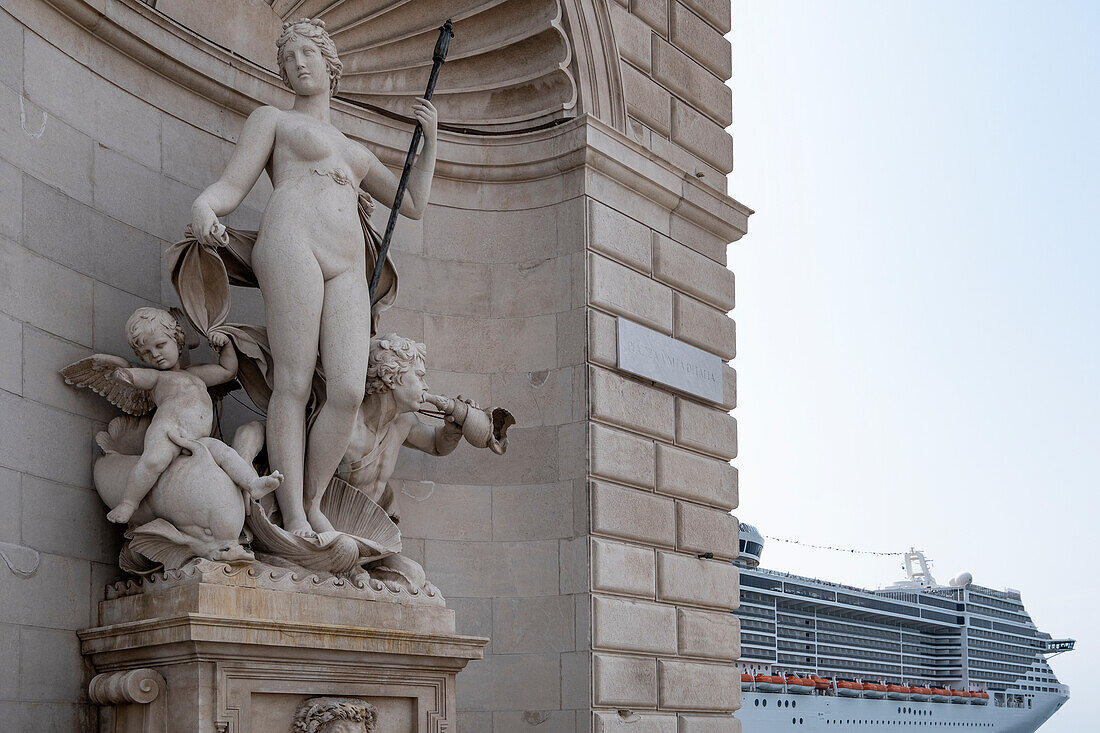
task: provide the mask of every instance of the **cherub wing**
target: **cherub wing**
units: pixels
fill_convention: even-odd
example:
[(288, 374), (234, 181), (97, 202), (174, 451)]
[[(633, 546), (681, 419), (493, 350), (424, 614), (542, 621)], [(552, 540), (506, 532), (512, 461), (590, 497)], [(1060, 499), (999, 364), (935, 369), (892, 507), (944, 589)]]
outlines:
[(116, 372), (121, 368), (129, 368), (129, 364), (119, 357), (97, 354), (73, 363), (60, 371), (67, 384), (87, 388), (104, 397), (114, 405), (130, 415), (141, 416), (155, 409), (152, 391), (139, 388), (119, 376)]

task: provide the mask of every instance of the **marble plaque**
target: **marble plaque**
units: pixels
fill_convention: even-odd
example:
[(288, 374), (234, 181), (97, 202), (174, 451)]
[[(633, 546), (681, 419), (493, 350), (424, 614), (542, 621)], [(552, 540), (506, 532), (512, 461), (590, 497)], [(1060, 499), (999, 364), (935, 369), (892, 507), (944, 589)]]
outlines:
[(723, 396), (722, 371), (722, 361), (720, 357), (625, 319), (617, 318), (618, 367), (623, 370), (713, 402), (721, 402)]

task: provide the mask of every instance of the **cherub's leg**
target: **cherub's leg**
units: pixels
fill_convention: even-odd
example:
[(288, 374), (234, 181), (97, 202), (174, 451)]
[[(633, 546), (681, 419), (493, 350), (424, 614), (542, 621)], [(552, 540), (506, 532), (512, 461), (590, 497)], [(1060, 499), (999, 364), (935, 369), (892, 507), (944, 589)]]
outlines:
[(283, 480), (282, 474), (275, 470), (268, 476), (260, 477), (253, 466), (234, 450), (216, 438), (202, 438), (198, 440), (211, 454), (215, 462), (250, 498), (257, 500), (277, 489)]
[(330, 531), (334, 528), (320, 510), (321, 500), (347, 449), (358, 409), (363, 401), (370, 344), (370, 307), (368, 289), (364, 273), (345, 273), (326, 282), (319, 347), (326, 377), (326, 400), (309, 434), (305, 492), (305, 503), (310, 523), (316, 531)]
[(265, 436), (265, 427), (263, 421), (254, 421), (242, 425), (235, 431), (231, 447), (247, 462), (253, 462), (263, 448)]
[(139, 460), (130, 473), (122, 499), (109, 513), (107, 517), (109, 521), (119, 523), (128, 522), (142, 500), (175, 458), (180, 454), (181, 448), (168, 437), (168, 426), (154, 424), (149, 427), (145, 437), (143, 452)]
[(268, 252), (270, 263), (262, 257), (253, 258), (264, 299), (268, 334), (273, 360), (273, 392), (269, 402), (266, 427), (269, 464), (278, 467), (286, 478), (276, 491), (284, 529), (306, 537), (314, 533), (308, 521), (303, 501), (305, 470), (305, 411), (318, 358), (318, 334), (325, 289), (320, 269), (307, 247), (289, 247), (282, 243), (269, 242), (278, 251)]

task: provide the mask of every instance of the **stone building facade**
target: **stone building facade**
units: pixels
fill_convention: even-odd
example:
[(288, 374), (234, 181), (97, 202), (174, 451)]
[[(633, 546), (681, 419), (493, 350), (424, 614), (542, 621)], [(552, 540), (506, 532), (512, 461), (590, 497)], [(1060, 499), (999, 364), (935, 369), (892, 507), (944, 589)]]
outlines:
[[(508, 453), (494, 461), (464, 445), (448, 461), (410, 452), (399, 465), (404, 543), (457, 611), (458, 632), (492, 638), (485, 657), (458, 677), (459, 731), (726, 733), (740, 729), (729, 713), (739, 706), (737, 599), (737, 522), (728, 513), (737, 503), (734, 370), (724, 365), (722, 399), (710, 402), (633, 376), (618, 368), (616, 319), (626, 319), (727, 360), (734, 356), (733, 275), (726, 268), (726, 245), (744, 234), (750, 211), (727, 195), (725, 174), (732, 168), (730, 70), (729, 0), (530, 0), (388, 4), (269, 0), (0, 0), (0, 544), (0, 646), (8, 662), (0, 673), (0, 716), (16, 730), (94, 730), (96, 716), (75, 630), (95, 625), (104, 585), (116, 578), (119, 535), (90, 484), (95, 435), (114, 414), (103, 402), (65, 387), (56, 370), (90, 352), (128, 353), (121, 325), (137, 306), (175, 303), (163, 256), (164, 245), (180, 238), (196, 194), (219, 175), (247, 113), (260, 104), (286, 104), (290, 98), (274, 71), (273, 40), (284, 18), (321, 14), (337, 42), (347, 70), (332, 121), (350, 137), (367, 141), (386, 165), (400, 166), (410, 127), (393, 113), (423, 84), (417, 73), (443, 14), (454, 13), (457, 34), (435, 98), (441, 114), (440, 158), (428, 213), (418, 222), (400, 220), (393, 245), (403, 290), (380, 326), (427, 343), (432, 390), (508, 407), (517, 418)], [(260, 184), (228, 225), (255, 227), (270, 189)], [(256, 293), (234, 292), (234, 320), (261, 324), (264, 310)], [(246, 407), (232, 402), (223, 418), (227, 426), (249, 418)]]

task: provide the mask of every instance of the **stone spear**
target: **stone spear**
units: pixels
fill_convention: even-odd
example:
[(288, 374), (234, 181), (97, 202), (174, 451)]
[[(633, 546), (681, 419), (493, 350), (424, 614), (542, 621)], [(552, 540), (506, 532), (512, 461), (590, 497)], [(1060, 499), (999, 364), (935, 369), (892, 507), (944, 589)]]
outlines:
[[(398, 185), (393, 205), (388, 220), (369, 286), (370, 302), (373, 306), (376, 291), (395, 227), (398, 215), (419, 144), (423, 134), (422, 127), (418, 120), (416, 125)], [(454, 35), (452, 22), (449, 18), (440, 29), (440, 34), (433, 52), (433, 63), (424, 97), (429, 102), (433, 94), (439, 73), (448, 52), (450, 42)]]

